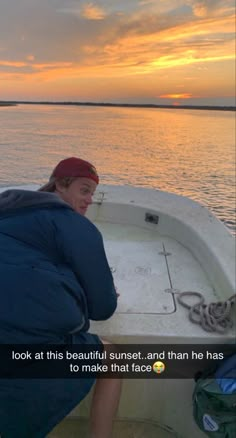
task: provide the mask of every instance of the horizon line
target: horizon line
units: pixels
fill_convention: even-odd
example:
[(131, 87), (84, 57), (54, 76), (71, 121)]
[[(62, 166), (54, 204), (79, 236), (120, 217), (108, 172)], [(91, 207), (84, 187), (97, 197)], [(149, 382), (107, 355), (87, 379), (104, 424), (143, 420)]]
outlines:
[(170, 104), (153, 104), (149, 103), (145, 104), (137, 103), (121, 103), (117, 102), (113, 103), (107, 102), (73, 101), (42, 101), (34, 100), (30, 101), (22, 100), (0, 100), (0, 106), (4, 106), (22, 104), (28, 104), (63, 105), (94, 106), (129, 107), (152, 108), (156, 108), (179, 109), (208, 109), (223, 110), (234, 111), (236, 110), (236, 106), (230, 105), (196, 105), (186, 104), (182, 105), (180, 104), (176, 105)]

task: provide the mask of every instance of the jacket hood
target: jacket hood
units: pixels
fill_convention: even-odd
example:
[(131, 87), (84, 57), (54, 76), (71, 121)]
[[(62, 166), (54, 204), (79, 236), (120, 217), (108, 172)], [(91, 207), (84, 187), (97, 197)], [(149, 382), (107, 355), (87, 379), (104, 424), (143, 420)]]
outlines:
[(52, 193), (36, 191), (25, 190), (19, 189), (12, 189), (0, 193), (0, 215), (5, 214), (16, 212), (18, 210), (24, 208), (51, 207), (59, 207), (72, 209), (69, 204), (60, 199), (56, 194)]

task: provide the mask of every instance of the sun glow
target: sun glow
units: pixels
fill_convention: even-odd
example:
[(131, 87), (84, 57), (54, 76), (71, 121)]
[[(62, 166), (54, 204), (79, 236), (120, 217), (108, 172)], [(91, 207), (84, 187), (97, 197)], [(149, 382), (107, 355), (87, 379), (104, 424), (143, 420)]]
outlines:
[(179, 99), (188, 99), (193, 97), (194, 96), (190, 93), (181, 93), (179, 94), (166, 94), (158, 96), (160, 98)]

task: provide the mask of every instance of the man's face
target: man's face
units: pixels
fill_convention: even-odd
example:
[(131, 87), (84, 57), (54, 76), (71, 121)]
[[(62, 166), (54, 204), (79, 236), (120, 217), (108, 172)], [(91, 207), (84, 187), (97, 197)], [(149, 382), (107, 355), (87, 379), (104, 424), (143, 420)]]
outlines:
[(72, 183), (67, 187), (61, 187), (56, 191), (62, 199), (66, 202), (71, 205), (74, 210), (82, 215), (85, 215), (88, 207), (92, 202), (92, 198), (95, 192), (97, 186), (96, 182), (88, 178), (83, 177), (79, 177), (72, 181)]

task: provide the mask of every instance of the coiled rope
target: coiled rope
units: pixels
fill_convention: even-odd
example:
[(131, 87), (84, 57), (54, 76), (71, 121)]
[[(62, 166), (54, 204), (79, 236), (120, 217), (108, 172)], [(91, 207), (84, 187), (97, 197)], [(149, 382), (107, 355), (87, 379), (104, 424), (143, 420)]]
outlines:
[[(236, 301), (236, 294), (232, 295), (231, 297), (224, 301), (212, 302), (207, 305), (203, 296), (201, 293), (192, 291), (186, 291), (181, 293), (176, 294), (178, 302), (185, 308), (189, 309), (189, 318), (191, 322), (201, 325), (204, 330), (210, 332), (217, 332), (222, 334), (227, 332), (233, 325), (233, 321), (230, 314), (232, 307)], [(186, 303), (182, 298), (188, 296), (194, 296), (200, 299), (196, 304), (191, 305)]]

